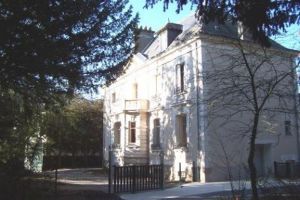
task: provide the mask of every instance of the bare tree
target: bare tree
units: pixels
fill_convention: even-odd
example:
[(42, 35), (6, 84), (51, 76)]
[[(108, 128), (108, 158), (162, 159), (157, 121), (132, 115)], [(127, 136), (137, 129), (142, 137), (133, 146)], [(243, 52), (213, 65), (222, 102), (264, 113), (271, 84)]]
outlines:
[[(294, 120), (292, 125), (294, 125), (296, 134), (298, 136), (297, 122), (298, 123), (296, 87), (296, 75), (295, 70), (299, 63), (295, 63), (296, 52), (286, 49), (272, 41), (272, 48), (266, 48), (254, 43), (249, 40), (240, 40), (220, 39), (214, 38), (208, 43), (203, 43), (206, 47), (202, 53), (203, 61), (203, 69), (204, 95), (203, 102), (206, 106), (209, 122), (208, 129), (217, 129), (212, 131), (221, 132), (221, 137), (226, 137), (229, 142), (237, 141), (236, 144), (247, 147), (246, 152), (248, 152), (247, 162), (249, 169), (253, 199), (255, 200), (259, 199), (257, 188), (257, 170), (254, 162), (256, 147), (256, 141), (259, 136), (263, 134), (275, 137), (280, 132), (278, 126), (281, 116), (287, 116)], [(225, 146), (221, 145), (224, 151)], [(235, 151), (242, 151), (240, 148)]]

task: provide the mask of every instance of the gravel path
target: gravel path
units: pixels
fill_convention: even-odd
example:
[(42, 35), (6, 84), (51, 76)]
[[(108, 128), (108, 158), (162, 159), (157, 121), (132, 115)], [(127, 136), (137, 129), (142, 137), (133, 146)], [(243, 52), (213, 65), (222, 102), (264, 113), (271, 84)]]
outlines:
[(85, 169), (62, 169), (58, 170), (57, 178), (58, 177), (57, 195), (55, 195), (54, 185), (53, 181), (55, 180), (55, 171), (47, 171), (42, 174), (52, 181), (51, 186), (52, 187), (51, 192), (43, 196), (43, 199), (48, 200), (55, 200), (53, 199), (62, 200), (101, 200), (121, 200), (121, 198), (114, 194), (107, 194), (108, 188), (108, 179), (106, 173), (103, 169), (95, 168), (87, 168)]

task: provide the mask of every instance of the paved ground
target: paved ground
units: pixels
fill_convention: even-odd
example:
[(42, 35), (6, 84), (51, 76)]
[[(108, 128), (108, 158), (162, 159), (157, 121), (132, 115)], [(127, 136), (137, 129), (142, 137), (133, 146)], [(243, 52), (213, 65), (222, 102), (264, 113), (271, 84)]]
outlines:
[[(121, 198), (127, 200), (143, 200), (166, 199), (215, 199), (216, 196), (223, 196), (227, 194), (230, 194), (231, 189), (230, 184), (229, 182), (215, 182), (213, 183), (190, 183), (181, 185), (176, 187), (163, 190), (160, 190), (144, 192), (133, 194), (123, 194), (122, 193)], [(250, 183), (246, 183), (246, 188), (250, 187)], [(236, 188), (238, 184), (239, 183), (235, 183)]]
[(58, 179), (57, 192), (57, 196), (55, 193), (55, 186), (54, 182), (55, 178), (55, 171), (47, 171), (43, 173), (44, 177), (47, 177), (46, 180), (50, 181), (50, 189), (52, 190), (42, 197), (42, 199), (49, 200), (110, 200), (121, 200), (120, 196), (113, 194), (107, 194), (108, 188), (108, 178), (105, 171), (103, 169), (95, 168), (88, 168), (86, 169), (59, 169), (57, 175)]
[[(60, 183), (59, 188), (65, 190), (76, 190), (81, 189), (92, 190), (96, 191), (99, 190), (105, 192), (109, 191), (108, 190), (108, 178), (105, 171), (103, 169), (97, 168), (87, 168), (83, 169), (59, 169), (58, 172), (58, 182)], [(55, 175), (55, 171), (47, 171), (43, 174), (54, 179)]]
[[(89, 190), (91, 196), (87, 199), (94, 199), (93, 196), (102, 199), (117, 199), (116, 196), (105, 194), (108, 190), (107, 183), (108, 183), (108, 179), (104, 171), (100, 169), (60, 169), (58, 172), (58, 176), (59, 184), (58, 188), (61, 194), (65, 194), (64, 196), (66, 197), (70, 195), (74, 197), (74, 192), (77, 192), (77, 199), (84, 199), (78, 197), (82, 196), (87, 196)], [(191, 183), (180, 185), (175, 185), (175, 187), (170, 188), (163, 190), (157, 190), (145, 192), (141, 192), (133, 194), (129, 193), (123, 194), (118, 194), (122, 199), (129, 200), (139, 200), (168, 199), (216, 199), (215, 197), (223, 196), (229, 194), (231, 190), (230, 184), (227, 182), (217, 182), (215, 183)], [(53, 178), (55, 175), (55, 171), (49, 171), (44, 174)], [(97, 193), (97, 191), (101, 192), (103, 193)]]
[[(84, 199), (85, 196), (87, 200), (88, 199), (118, 199), (115, 195), (104, 194), (108, 192), (108, 178), (105, 172), (101, 169), (60, 169), (58, 172), (59, 188), (60, 194), (65, 194), (62, 199), (68, 199), (67, 197), (71, 195), (70, 199), (74, 196), (74, 192), (78, 192), (75, 193), (78, 200)], [(179, 200), (188, 199), (204, 199), (208, 200), (213, 199), (219, 199), (220, 196), (226, 196), (230, 195), (231, 187), (229, 182), (217, 182), (213, 183), (189, 183), (180, 185), (178, 184), (173, 187), (162, 190), (151, 190), (153, 191), (134, 193), (136, 194), (129, 193), (119, 194), (120, 198), (127, 200), (143, 200), (166, 199), (175, 199)], [(44, 174), (53, 178), (55, 175), (55, 171), (49, 171)], [(235, 183), (237, 188), (238, 183)], [(88, 193), (90, 196), (87, 198)]]
[[(163, 200), (171, 199), (182, 200), (186, 199), (201, 200), (219, 200), (231, 195), (231, 187), (230, 182), (197, 183), (188, 183), (180, 185), (178, 184), (173, 187), (162, 190), (154, 190), (146, 192), (139, 192), (134, 194), (130, 193), (119, 194), (119, 196), (111, 194), (107, 194), (108, 188), (108, 179), (105, 172), (101, 169), (64, 169), (58, 171), (58, 176), (59, 184), (58, 189), (60, 196), (59, 198), (49, 198), (49, 200), (59, 199), (62, 200), (100, 200), (120, 200), (121, 198), (125, 200), (152, 200), (156, 199)], [(272, 186), (276, 186), (276, 190), (279, 190), (281, 186), (285, 186), (274, 180), (268, 180), (271, 187)], [(250, 186), (250, 182), (244, 182), (243, 188), (246, 189), (246, 193), (249, 193)], [(45, 173), (45, 175), (49, 177), (53, 180), (55, 174), (53, 170)], [(237, 182), (234, 182), (234, 188), (238, 189), (241, 183)], [(295, 183), (299, 184), (299, 180), (296, 180)], [(296, 191), (300, 191), (298, 187)]]

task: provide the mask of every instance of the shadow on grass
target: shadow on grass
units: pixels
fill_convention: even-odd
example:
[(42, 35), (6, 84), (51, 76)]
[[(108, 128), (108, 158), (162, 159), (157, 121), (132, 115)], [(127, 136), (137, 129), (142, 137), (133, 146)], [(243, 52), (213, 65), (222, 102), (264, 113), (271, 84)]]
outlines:
[(106, 193), (107, 189), (107, 185), (105, 183), (101, 184), (88, 184), (84, 183), (82, 184), (58, 183), (56, 188), (55, 185), (55, 181), (51, 175), (33, 175), (22, 177), (23, 178), (14, 179), (4, 176), (0, 176), (0, 199), (3, 200), (95, 200), (103, 199), (112, 200), (120, 200), (121, 198), (116, 195)]

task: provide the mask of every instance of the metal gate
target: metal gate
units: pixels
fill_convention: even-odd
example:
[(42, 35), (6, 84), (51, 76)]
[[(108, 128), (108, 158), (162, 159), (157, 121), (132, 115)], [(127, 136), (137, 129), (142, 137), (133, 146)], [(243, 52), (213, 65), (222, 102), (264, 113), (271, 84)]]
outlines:
[(113, 166), (113, 168), (110, 179), (111, 179), (109, 187), (112, 188), (114, 193), (127, 192), (131, 192), (133, 193), (139, 191), (144, 191), (156, 189), (163, 189), (163, 165), (136, 165), (132, 166)]

